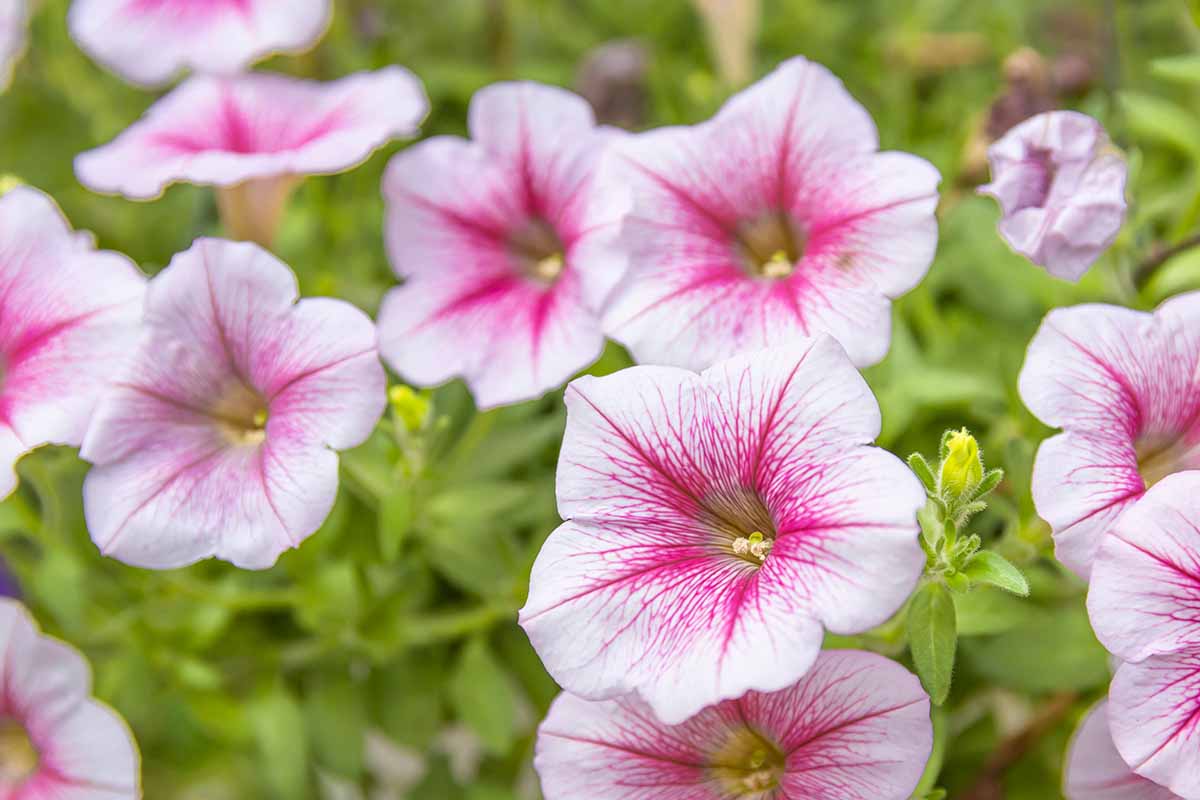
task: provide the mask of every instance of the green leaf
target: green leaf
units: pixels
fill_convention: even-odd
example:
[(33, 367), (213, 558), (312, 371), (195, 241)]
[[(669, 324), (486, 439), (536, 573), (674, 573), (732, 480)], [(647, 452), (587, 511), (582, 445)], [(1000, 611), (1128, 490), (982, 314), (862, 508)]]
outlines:
[(1106, 686), (1110, 677), (1108, 655), (1091, 630), (1085, 607), (1076, 597), (1054, 606), (1040, 608), (1024, 622), (997, 636), (964, 639), (962, 649), (969, 668), (985, 680), (1005, 688), (1028, 692), (1085, 691)]
[(1155, 96), (1134, 92), (1120, 92), (1119, 99), (1129, 125), (1137, 137), (1172, 146), (1196, 159), (1200, 157), (1200, 120), (1190, 111), (1175, 103)]
[(443, 724), (443, 690), (446, 673), (446, 661), (441, 650), (427, 647), (420, 650), (420, 654), (402, 658), (386, 668), (375, 670), (372, 675), (370, 689), (372, 717), (389, 737), (400, 745), (421, 750), (429, 748)]
[(1004, 471), (998, 468), (987, 471), (983, 478), (974, 491), (972, 497), (973, 499), (978, 500), (989, 494), (997, 487), (1004, 477)]
[(405, 539), (411, 529), (414, 515), (413, 495), (408, 486), (401, 486), (381, 497), (378, 518), (378, 535), (381, 554), (385, 562), (393, 562), (399, 555)]
[(1200, 83), (1200, 53), (1156, 59), (1150, 63), (1150, 71), (1153, 76), (1169, 80), (1184, 83)]
[(304, 709), (310, 745), (317, 760), (321, 765), (343, 777), (358, 780), (362, 773), (367, 719), (364, 697), (358, 686), (346, 678), (321, 680), (308, 687), (304, 700)]
[(458, 717), (478, 735), (486, 750), (496, 755), (503, 755), (507, 753), (516, 737), (515, 700), (510, 680), (489, 650), (486, 639), (481, 637), (470, 640), (464, 648), (449, 684), (449, 693), (452, 706)]
[(948, 589), (941, 582), (929, 582), (917, 591), (910, 605), (907, 620), (910, 646), (915, 667), (923, 685), (935, 704), (941, 705), (948, 696), (954, 667), (957, 635), (955, 609), (953, 599)]
[(251, 722), (260, 757), (259, 773), (265, 781), (272, 797), (281, 800), (298, 800), (309, 797), (310, 788), (307, 767), (308, 756), (303, 715), (298, 704), (284, 686), (277, 686), (254, 703), (251, 708)]
[(972, 557), (963, 571), (972, 581), (992, 585), (1025, 598), (1029, 593), (1029, 585), (1022, 573), (1002, 556), (994, 551), (980, 550)]
[(1040, 611), (1033, 603), (1024, 601), (1005, 591), (984, 585), (979, 585), (967, 592), (954, 595), (958, 635), (962, 637), (988, 635), (1002, 633), (1024, 623)]
[(937, 483), (932, 468), (921, 453), (915, 452), (908, 457), (907, 462), (910, 467), (924, 485), (928, 492), (932, 493), (937, 491)]
[(935, 501), (931, 499), (918, 512), (917, 516), (921, 531), (922, 545), (927, 553), (932, 553), (937, 551), (944, 536), (945, 524)]

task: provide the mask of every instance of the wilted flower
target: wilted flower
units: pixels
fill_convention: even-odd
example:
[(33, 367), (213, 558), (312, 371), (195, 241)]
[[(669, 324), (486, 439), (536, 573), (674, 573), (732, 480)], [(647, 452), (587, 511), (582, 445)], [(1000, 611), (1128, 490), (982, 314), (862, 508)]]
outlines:
[(327, 27), (331, 13), (331, 0), (207, 0), (203, 2), (172, 0), (75, 0), (67, 16), (71, 35), (88, 54), (129, 81), (146, 87), (166, 83), (187, 67), (203, 73), (232, 74), (273, 52), (305, 50), (316, 42)]
[(136, 337), (146, 281), (131, 261), (119, 254), (95, 250), (90, 234), (73, 232), (51, 198), (33, 189), (19, 186), (0, 198), (0, 360), (3, 378), (0, 388), (0, 498), (9, 495), (17, 485), (14, 463), (24, 454), (44, 444), (80, 445), (97, 396)]
[(75, 650), (56, 640), (41, 636), (23, 607), (16, 600), (0, 599), (0, 693), (0, 796), (8, 800), (131, 800), (141, 797), (138, 752), (129, 729), (115, 712), (92, 698), (89, 666)]
[(834, 335), (860, 367), (883, 359), (890, 340), (890, 300), (914, 287), (928, 270), (936, 245), (937, 171), (922, 159), (903, 153), (878, 153), (877, 131), (868, 114), (827, 69), (797, 57), (729, 101), (713, 119), (698, 126), (661, 129), (630, 137), (619, 144), (610, 181), (633, 187), (635, 212), (623, 227), (622, 242), (631, 255), (631, 279), (623, 285), (605, 321), (610, 335), (630, 348), (637, 361), (702, 369), (725, 357), (823, 333)]
[(501, 83), (484, 88), (472, 99), (469, 116), (472, 141), (442, 135), (406, 149), (394, 158), (383, 181), (387, 203), (386, 238), (393, 267), (406, 282), (386, 297), (379, 315), (382, 352), (392, 367), (410, 382), (430, 386), (457, 376), (464, 377), (482, 408), (533, 398), (558, 385), (598, 357), (605, 342), (598, 314), (623, 271), (624, 260), (609, 247), (625, 205), (623, 187), (597, 184), (595, 175), (606, 145), (616, 133), (596, 128), (587, 102), (563, 89), (531, 83)]
[(1114, 520), (1150, 486), (1172, 472), (1200, 467), (1200, 372), (1200, 292), (1175, 297), (1150, 313), (1103, 305), (1085, 305), (1050, 311), (1032, 341), (1018, 382), (1024, 404), (1043, 422), (1065, 431), (1041, 444), (1034, 468), (1032, 490), (1037, 511), (1054, 530), (1057, 558), (1085, 579), (1103, 535)]
[(136, 200), (154, 199), (171, 183), (184, 182), (217, 186), (223, 219), (231, 236), (269, 246), (290, 192), (304, 175), (337, 173), (352, 168), (393, 137), (413, 135), (429, 107), (419, 81), (404, 68), (390, 67), (371, 73), (360, 73), (327, 84), (260, 72), (233, 78), (193, 77), (151, 107), (145, 116), (107, 145), (77, 156), (75, 167), (79, 180), (94, 191), (119, 193)]
[(1187, 798), (1200, 798), (1200, 749), (1195, 748), (1196, 723), (1200, 716), (1200, 569), (1200, 473), (1192, 471), (1164, 477), (1116, 521), (1105, 537), (1094, 565), (1088, 596), (1089, 615), (1099, 640), (1122, 661), (1110, 688), (1108, 715), (1116, 748), (1133, 771)]
[(1125, 190), (1127, 166), (1122, 155), (1110, 143), (1100, 123), (1086, 115), (1071, 111), (1050, 111), (1035, 116), (1016, 126), (988, 149), (993, 181), (978, 190), (999, 201), (1003, 214), (998, 227), (1001, 236), (1017, 251), (1055, 276), (1076, 282), (1113, 242), (1123, 223), (1126, 211)]
[(172, 569), (213, 555), (245, 568), (269, 568), (283, 551), (296, 546), (321, 525), (333, 506), (338, 484), (338, 450), (356, 446), (370, 434), (386, 406), (385, 376), (377, 356), (375, 330), (369, 318), (344, 301), (322, 298), (297, 300), (297, 282), (288, 267), (254, 244), (201, 239), (152, 280), (147, 298), (145, 330), (126, 375), (100, 401), (80, 454), (95, 465), (84, 483), (85, 512), (92, 538), (104, 553), (136, 566)]
[(924, 563), (915, 516), (926, 497), (921, 484), (897, 457), (870, 445), (879, 431), (879, 409), (868, 388), (834, 340), (824, 337), (725, 361), (700, 375), (675, 368), (634, 367), (603, 378), (583, 377), (569, 385), (566, 396), (569, 415), (557, 476), (558, 511), (567, 521), (550, 536), (535, 563), (521, 623), (549, 671), (566, 690), (590, 699), (606, 699), (636, 691), (667, 724), (679, 723), (706, 706), (753, 691), (777, 691), (794, 683), (814, 664), (826, 629), (841, 634), (859, 633), (883, 622), (898, 609), (916, 585)]
[(657, 720), (649, 707), (635, 697), (596, 702), (563, 693), (554, 703), (538, 734), (535, 762), (546, 800), (784, 800), (788, 798), (826, 798), (840, 800), (907, 800), (918, 783), (932, 747), (929, 699), (914, 676), (897, 664), (876, 654), (848, 650), (822, 652), (810, 672), (792, 686), (767, 694), (753, 692), (706, 709), (681, 725), (670, 727)]
[(28, 0), (7, 0), (0, 4), (0, 90), (6, 89), (10, 84), (14, 67), (26, 48), (27, 42), (30, 11)]
[(1178, 800), (1178, 796), (1169, 790), (1135, 774), (1124, 761), (1114, 745), (1109, 727), (1107, 701), (1102, 701), (1087, 713), (1072, 739), (1064, 772), (1064, 794), (1068, 800)]

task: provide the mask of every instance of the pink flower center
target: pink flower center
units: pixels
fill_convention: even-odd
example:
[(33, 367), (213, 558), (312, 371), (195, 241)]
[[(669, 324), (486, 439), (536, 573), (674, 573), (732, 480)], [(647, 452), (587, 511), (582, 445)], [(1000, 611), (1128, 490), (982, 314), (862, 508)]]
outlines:
[(723, 550), (757, 567), (765, 562), (774, 546), (777, 535), (773, 517), (757, 491), (742, 488), (712, 493), (703, 500), (700, 516), (701, 523), (715, 534), (718, 546)]
[(1027, 152), (1022, 164), (1026, 171), (1026, 179), (1022, 184), (1014, 212), (1030, 207), (1039, 208), (1045, 205), (1055, 178), (1057, 169), (1050, 150), (1032, 146)]
[(807, 237), (804, 227), (790, 215), (782, 211), (767, 213), (739, 224), (733, 236), (733, 245), (737, 257), (747, 272), (754, 277), (781, 279), (791, 275), (804, 254)]
[(552, 285), (560, 277), (566, 266), (564, 245), (554, 228), (544, 220), (534, 217), (523, 227), (511, 235), (507, 244), (509, 253), (520, 273), (527, 278), (544, 285)]
[(1136, 445), (1138, 468), (1147, 489), (1169, 475), (1185, 470), (1200, 468), (1200, 443), (1190, 440), (1185, 436), (1170, 438), (1163, 436), (1154, 436), (1141, 438)]
[(750, 728), (743, 728), (732, 733), (724, 746), (712, 756), (710, 772), (723, 791), (723, 796), (736, 797), (757, 797), (777, 787), (784, 771), (786, 759), (777, 746)]
[(0, 716), (0, 790), (13, 790), (19, 788), (36, 772), (39, 761), (38, 754), (23, 726), (13, 719)]
[(253, 446), (265, 441), (269, 409), (259, 393), (239, 381), (229, 387), (214, 406), (211, 413), (222, 435), (234, 446)]

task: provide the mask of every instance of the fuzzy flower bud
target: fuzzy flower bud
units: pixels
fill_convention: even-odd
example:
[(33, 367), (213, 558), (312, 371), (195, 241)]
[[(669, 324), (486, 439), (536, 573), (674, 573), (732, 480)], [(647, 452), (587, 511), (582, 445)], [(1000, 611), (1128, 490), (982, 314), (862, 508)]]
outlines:
[(941, 465), (940, 482), (942, 489), (956, 496), (961, 495), (979, 484), (983, 476), (983, 466), (977, 442), (965, 428), (950, 434), (947, 440), (947, 449)]

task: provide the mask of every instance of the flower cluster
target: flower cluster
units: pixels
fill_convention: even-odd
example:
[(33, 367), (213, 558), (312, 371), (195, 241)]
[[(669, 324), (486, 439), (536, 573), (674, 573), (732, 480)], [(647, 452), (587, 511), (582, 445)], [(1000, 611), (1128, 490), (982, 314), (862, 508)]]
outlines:
[[(36, 189), (17, 188), (0, 199), (0, 494), (15, 490), (17, 459), (44, 443), (77, 446), (90, 467), (82, 492), (87, 528), (101, 553), (134, 566), (166, 570), (214, 557), (247, 569), (266, 569), (323, 525), (338, 495), (339, 453), (367, 440), (389, 402), (383, 360), (413, 386), (464, 378), (481, 409), (539, 397), (588, 367), (612, 338), (640, 365), (570, 382), (556, 487), (561, 523), (537, 555), (519, 622), (563, 693), (538, 732), (536, 764), (547, 800), (703, 800), (809, 798), (906, 800), (917, 788), (934, 743), (929, 704), (944, 700), (954, 661), (915, 641), (909, 645), (921, 679), (879, 654), (822, 649), (828, 635), (859, 635), (906, 612), (932, 636), (955, 636), (952, 595), (980, 581), (1027, 595), (1024, 577), (962, 529), (1001, 481), (966, 430), (946, 434), (936, 470), (918, 454), (906, 464), (878, 446), (880, 407), (857, 368), (880, 362), (890, 347), (891, 302), (922, 281), (937, 248), (938, 171), (916, 155), (881, 151), (873, 119), (829, 70), (799, 57), (786, 62), (701, 124), (631, 134), (600, 127), (585, 100), (559, 88), (524, 82), (489, 85), (471, 99), (468, 138), (436, 136), (395, 155), (384, 178), (386, 249), (400, 283), (383, 299), (378, 324), (343, 300), (301, 297), (294, 272), (269, 251), (290, 193), (304, 176), (349, 170), (391, 139), (414, 136), (429, 107), (418, 78), (397, 65), (324, 83), (241, 70), (269, 53), (310, 47), (329, 23), (330, 2), (76, 0), (69, 13), (72, 36), (95, 59), (138, 85), (159, 85), (196, 70), (112, 142), (76, 158), (76, 175), (90, 189), (151, 201), (176, 181), (215, 186), (227, 239), (200, 238), (149, 280), (124, 256), (98, 250)], [(1064, 431), (1041, 446), (1033, 483), (1038, 512), (1053, 526), (1060, 560), (1091, 582), (1088, 604), (1098, 636), (1121, 660), (1108, 702), (1090, 714), (1075, 742), (1066, 787), (1077, 798), (1200, 798), (1200, 757), (1192, 745), (1200, 691), (1200, 477), (1200, 386), (1199, 294), (1175, 298), (1151, 314), (1093, 305), (1051, 312), (1030, 347), (1019, 389), (1033, 413)], [(117, 717), (90, 699), (88, 670), (75, 652), (41, 636), (15, 600), (0, 600), (0, 797), (136, 798), (137, 750)], [(1070, 111), (1033, 117), (993, 146), (990, 186), (1005, 211), (999, 231), (1016, 249), (1055, 274), (1076, 280), (1114, 239), (1124, 219), (1125, 167), (1096, 121)], [(27, 17), (22, 3), (0, 22), (0, 71), (8, 70)], [(397, 417), (419, 429), (429, 412), (400, 386), (391, 394)], [(935, 606), (949, 609), (949, 629), (920, 621)]]

